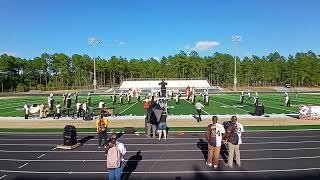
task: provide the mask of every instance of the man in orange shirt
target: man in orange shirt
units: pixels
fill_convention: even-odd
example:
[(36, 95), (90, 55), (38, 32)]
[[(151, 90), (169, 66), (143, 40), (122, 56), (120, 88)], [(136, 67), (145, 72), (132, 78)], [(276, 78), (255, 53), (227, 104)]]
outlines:
[(104, 116), (103, 118), (103, 114), (100, 114), (99, 119), (96, 120), (96, 130), (98, 134), (98, 142), (99, 148), (101, 148), (102, 138), (104, 139), (104, 146), (106, 146), (108, 138), (107, 140), (107, 133), (108, 121)]

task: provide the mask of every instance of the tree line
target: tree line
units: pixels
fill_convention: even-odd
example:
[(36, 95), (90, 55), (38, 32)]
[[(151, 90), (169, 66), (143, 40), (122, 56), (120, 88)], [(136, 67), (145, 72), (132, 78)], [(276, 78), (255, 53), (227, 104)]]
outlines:
[[(230, 87), (233, 85), (234, 71), (234, 57), (229, 54), (225, 54), (216, 52), (211, 56), (200, 57), (198, 53), (194, 51), (188, 54), (181, 50), (178, 54), (162, 57), (159, 61), (153, 58), (147, 59), (129, 59), (113, 56), (109, 60), (97, 56), (96, 63), (97, 83), (99, 87), (110, 87), (119, 85), (124, 79), (133, 78), (196, 78), (207, 79), (210, 84), (225, 87)], [(92, 88), (93, 82), (93, 60), (90, 56), (75, 54), (71, 56), (61, 53), (50, 54), (44, 53), (39, 57), (32, 59), (26, 59), (3, 54), (0, 57), (0, 70), (1, 92), (17, 91), (18, 92), (36, 89), (48, 90), (61, 89)], [(237, 77), (239, 86), (270, 86), (283, 85), (289, 83), (293, 86), (319, 86), (320, 80), (320, 56), (311, 51), (307, 52), (301, 52), (285, 57), (276, 52), (262, 57), (257, 56), (245, 57), (242, 59), (236, 56), (237, 66)]]

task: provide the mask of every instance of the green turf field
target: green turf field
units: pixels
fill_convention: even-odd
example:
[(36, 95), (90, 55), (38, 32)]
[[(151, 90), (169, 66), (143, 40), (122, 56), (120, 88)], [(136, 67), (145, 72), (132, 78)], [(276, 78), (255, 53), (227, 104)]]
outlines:
[[(284, 93), (260, 93), (259, 98), (265, 107), (265, 114), (283, 114), (298, 113), (298, 109), (301, 104), (316, 105), (320, 105), (320, 94), (299, 94), (297, 98), (294, 93), (290, 94), (291, 107), (285, 107), (284, 102), (285, 98)], [(244, 106), (240, 106), (239, 99), (240, 94), (225, 94), (221, 93), (210, 96), (210, 106), (205, 106), (203, 114), (219, 115), (234, 114), (249, 114), (254, 112), (253, 98), (250, 100), (245, 96)], [(47, 97), (31, 96), (30, 97), (2, 99), (0, 101), (0, 117), (20, 117), (24, 116), (23, 106), (25, 103), (29, 104), (38, 104), (42, 103), (47, 105)], [(122, 115), (144, 115), (145, 111), (143, 107), (143, 101), (137, 102), (136, 98), (132, 98), (132, 103), (128, 105), (126, 97), (124, 100), (124, 105), (122, 106), (119, 104), (115, 105), (115, 113)], [(196, 110), (192, 104), (186, 100), (181, 99), (179, 105), (176, 105), (175, 101), (169, 101), (169, 115), (190, 115), (196, 114)], [(97, 108), (100, 100), (103, 99), (107, 107), (112, 107), (111, 96), (92, 96), (92, 103), (94, 108)], [(62, 97), (55, 96), (55, 105), (58, 103), (62, 104)], [(86, 96), (80, 96), (79, 99), (82, 103), (86, 101)], [(196, 100), (202, 100), (202, 97), (198, 96)], [(72, 105), (75, 107), (74, 99), (72, 99)], [(97, 115), (99, 110), (94, 110)]]

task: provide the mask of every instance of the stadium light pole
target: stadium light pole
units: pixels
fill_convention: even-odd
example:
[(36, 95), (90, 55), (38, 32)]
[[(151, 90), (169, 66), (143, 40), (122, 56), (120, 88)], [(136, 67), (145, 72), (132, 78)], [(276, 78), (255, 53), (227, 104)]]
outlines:
[(232, 38), (233, 43), (234, 47), (234, 67), (235, 65), (234, 70), (234, 90), (235, 92), (237, 87), (237, 83), (236, 68), (236, 46), (237, 42), (240, 42), (241, 40), (241, 36), (237, 35), (233, 35)]
[(101, 43), (98, 39), (94, 37), (90, 37), (88, 41), (88, 44), (92, 45), (93, 49), (93, 53), (94, 69), (94, 81), (93, 79), (94, 92), (96, 92), (97, 85), (96, 74), (96, 60), (95, 62), (96, 56), (96, 49), (97, 45)]

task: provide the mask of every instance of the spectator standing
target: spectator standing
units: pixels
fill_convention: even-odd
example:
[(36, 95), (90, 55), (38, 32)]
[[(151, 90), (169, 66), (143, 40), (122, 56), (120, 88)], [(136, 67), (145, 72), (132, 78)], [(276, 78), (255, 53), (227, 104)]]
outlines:
[(210, 167), (214, 166), (215, 170), (218, 166), (219, 156), (220, 154), (221, 144), (224, 136), (225, 130), (223, 126), (220, 124), (216, 122), (218, 122), (218, 118), (217, 116), (213, 116), (212, 119), (212, 124), (208, 125), (207, 130), (205, 136), (207, 140), (208, 144), (208, 156), (206, 164), (207, 165)]
[(242, 134), (244, 131), (243, 125), (238, 122), (237, 121), (237, 117), (232, 115), (231, 122), (225, 124), (229, 124), (226, 127), (226, 134), (225, 138), (227, 142), (228, 148), (228, 162), (224, 165), (232, 168), (233, 166), (233, 162), (234, 156), (235, 154), (236, 163), (238, 167), (241, 167), (240, 154), (240, 144), (242, 144)]
[(148, 130), (148, 131), (150, 135), (152, 130), (152, 138), (155, 139), (156, 137), (156, 130), (158, 125), (158, 121), (156, 116), (154, 112), (155, 109), (157, 109), (157, 104), (155, 103), (153, 103), (151, 108), (151, 112), (147, 112), (150, 113), (150, 127), (149, 125)]
[(121, 180), (121, 173), (123, 169), (124, 163), (123, 164), (124, 159), (123, 156), (125, 155), (126, 151), (126, 149), (123, 143), (117, 141), (117, 135), (115, 134), (114, 133), (111, 137), (111, 142), (109, 142), (106, 148), (105, 154), (107, 158), (107, 168), (109, 173), (107, 175), (109, 180)]
[(160, 141), (162, 137), (162, 133), (163, 134), (163, 138), (166, 142), (167, 136), (167, 127), (166, 122), (167, 116), (166, 111), (162, 109), (162, 115), (161, 115), (158, 127), (159, 141)]
[(104, 139), (104, 145), (108, 144), (107, 143), (107, 133), (108, 121), (101, 113), (98, 120), (96, 120), (96, 128), (98, 135), (98, 144), (100, 149), (102, 146), (102, 139)]
[(198, 118), (197, 121), (198, 122), (202, 121), (201, 117), (202, 109), (203, 108), (205, 107), (200, 103), (200, 101), (196, 103), (195, 106), (196, 110), (198, 114)]

